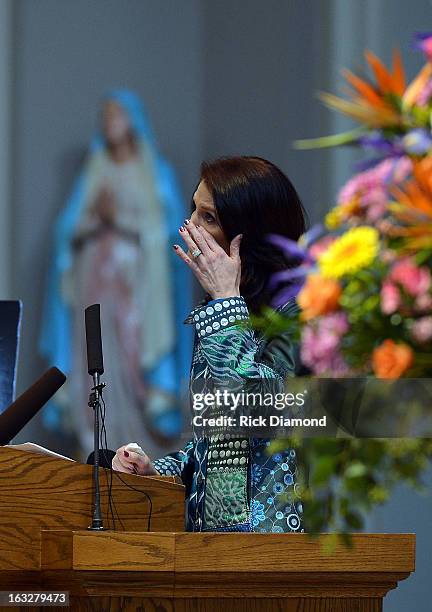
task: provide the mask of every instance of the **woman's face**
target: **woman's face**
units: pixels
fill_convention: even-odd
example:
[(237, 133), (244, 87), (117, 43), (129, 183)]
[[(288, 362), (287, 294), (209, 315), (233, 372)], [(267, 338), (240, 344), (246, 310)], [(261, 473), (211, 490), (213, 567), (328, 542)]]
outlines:
[(102, 117), (102, 127), (104, 135), (109, 144), (114, 145), (121, 144), (128, 137), (130, 130), (130, 125), (128, 117), (126, 113), (120, 105), (114, 101), (109, 101), (103, 106)]
[(221, 226), (217, 217), (217, 213), (214, 205), (213, 198), (204, 181), (201, 181), (198, 186), (193, 196), (193, 199), (195, 207), (190, 218), (193, 223), (199, 225), (209, 232), (220, 246), (229, 254), (229, 243)]

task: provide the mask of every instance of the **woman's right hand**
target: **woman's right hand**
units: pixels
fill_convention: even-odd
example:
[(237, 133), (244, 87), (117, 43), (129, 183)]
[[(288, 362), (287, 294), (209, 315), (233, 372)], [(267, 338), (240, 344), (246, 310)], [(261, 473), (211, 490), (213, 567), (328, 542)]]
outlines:
[(124, 472), (132, 474), (145, 475), (157, 475), (159, 474), (153, 465), (150, 459), (146, 454), (142, 455), (131, 451), (126, 450), (126, 444), (117, 450), (112, 462), (112, 467), (115, 471)]

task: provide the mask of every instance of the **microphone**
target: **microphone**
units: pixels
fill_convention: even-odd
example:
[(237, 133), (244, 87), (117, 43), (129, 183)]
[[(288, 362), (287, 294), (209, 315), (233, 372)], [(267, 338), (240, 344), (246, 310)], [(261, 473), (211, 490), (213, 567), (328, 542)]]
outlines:
[(50, 399), (66, 381), (66, 377), (57, 367), (52, 367), (46, 372), (28, 389), (15, 400), (4, 412), (0, 414), (0, 445), (8, 444), (24, 427)]
[[(115, 457), (116, 453), (109, 449), (99, 449), (99, 465), (100, 467), (112, 469), (112, 459)], [(94, 465), (95, 461), (94, 456), (94, 451), (92, 451), (87, 459), (86, 464), (90, 465)]]
[(99, 435), (100, 427), (99, 423), (100, 415), (100, 403), (102, 401), (102, 392), (105, 384), (100, 382), (100, 376), (104, 373), (101, 332), (100, 315), (100, 304), (94, 304), (85, 308), (85, 321), (87, 353), (88, 373), (93, 379), (93, 385), (88, 404), (94, 411), (94, 442), (93, 463), (94, 467), (93, 471), (94, 489), (94, 508), (92, 524), (89, 529), (98, 531), (104, 529), (102, 515), (100, 497), (99, 470), (100, 462)]
[(100, 315), (100, 304), (93, 304), (85, 309), (85, 320), (86, 338), (87, 352), (88, 372), (90, 376), (97, 374), (102, 375), (104, 371), (102, 345)]

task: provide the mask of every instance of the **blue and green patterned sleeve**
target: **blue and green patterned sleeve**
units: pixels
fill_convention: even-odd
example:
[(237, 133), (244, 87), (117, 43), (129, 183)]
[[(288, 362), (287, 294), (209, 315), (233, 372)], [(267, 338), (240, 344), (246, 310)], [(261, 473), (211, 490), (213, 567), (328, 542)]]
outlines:
[(186, 469), (190, 462), (193, 454), (194, 444), (193, 440), (190, 440), (183, 449), (166, 455), (152, 462), (156, 470), (162, 475), (166, 475), (179, 476), (184, 480)]
[[(291, 331), (284, 332), (262, 344), (249, 324), (240, 327), (239, 322), (247, 322), (249, 318), (249, 310), (242, 295), (228, 298), (213, 300), (194, 311), (194, 322), (202, 353), (209, 367), (209, 375), (215, 380), (222, 380), (226, 377), (232, 379), (278, 379), (283, 382), (288, 375), (293, 375), (296, 365), (296, 349), (291, 337)], [(288, 317), (299, 310), (297, 304), (293, 298), (279, 311)]]

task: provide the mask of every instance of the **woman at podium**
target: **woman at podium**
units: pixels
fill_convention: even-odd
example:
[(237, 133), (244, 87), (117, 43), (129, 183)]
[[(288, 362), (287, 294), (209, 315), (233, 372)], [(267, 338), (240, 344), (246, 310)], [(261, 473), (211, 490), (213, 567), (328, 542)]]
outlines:
[[(205, 297), (190, 313), (184, 322), (195, 326), (195, 337), (190, 375), (192, 389), (193, 383), (226, 379), (245, 382), (270, 380), (282, 382), (296, 371), (296, 348), (287, 332), (271, 338), (260, 337), (249, 327), (238, 322), (247, 322), (251, 313), (259, 313), (263, 306), (270, 306), (288, 317), (298, 310), (294, 285), (276, 296), (269, 288), (269, 278), (275, 273), (289, 267), (281, 249), (268, 239), (268, 234), (278, 234), (295, 241), (305, 232), (305, 212), (296, 190), (285, 174), (271, 162), (257, 157), (220, 158), (202, 165), (199, 183), (193, 197), (192, 214), (179, 229), (184, 248), (176, 243), (173, 247), (178, 256), (192, 271), (206, 293)], [(294, 449), (288, 448), (272, 454), (267, 453), (270, 440), (229, 434), (194, 435), (182, 450), (152, 461), (145, 453), (141, 454), (119, 447), (113, 460), (114, 470), (145, 475), (160, 474), (181, 476), (186, 488), (186, 530), (191, 531), (303, 532), (301, 500), (299, 494), (297, 457)]]

